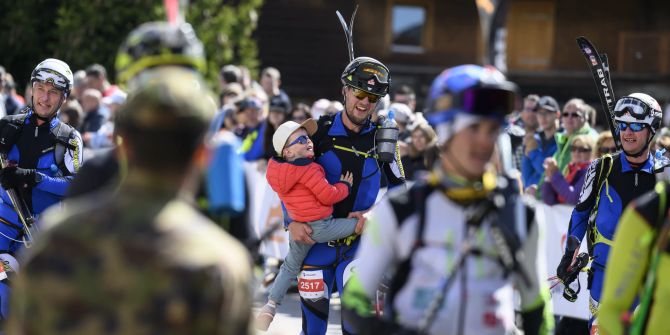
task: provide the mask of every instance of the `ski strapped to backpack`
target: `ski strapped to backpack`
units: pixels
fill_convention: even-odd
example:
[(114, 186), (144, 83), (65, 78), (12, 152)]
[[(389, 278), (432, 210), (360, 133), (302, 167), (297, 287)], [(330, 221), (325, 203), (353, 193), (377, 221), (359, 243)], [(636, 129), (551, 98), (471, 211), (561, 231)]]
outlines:
[(613, 155), (607, 154), (602, 156), (599, 166), (598, 179), (596, 184), (597, 186), (597, 193), (594, 205), (588, 218), (587, 231), (587, 243), (589, 256), (593, 254), (593, 248), (596, 243), (605, 243), (611, 246), (611, 241), (605, 238), (598, 232), (595, 221), (598, 213), (599, 202), (603, 184), (605, 185), (606, 195), (610, 202), (614, 202), (609, 194), (609, 186), (608, 177), (612, 170), (614, 163)]
[(619, 131), (615, 123), (614, 109), (616, 101), (611, 81), (608, 59), (605, 54), (599, 54), (596, 48), (589, 40), (582, 36), (577, 38), (577, 43), (582, 53), (586, 59), (597, 87), (598, 94), (605, 114), (605, 118), (612, 134), (617, 150), (622, 150), (622, 145), (619, 135)]
[[(587, 226), (587, 247), (588, 253), (579, 253), (579, 247), (580, 241), (572, 241), (577, 239), (573, 236), (568, 237), (568, 246), (565, 257), (571, 252), (571, 262), (567, 270), (565, 275), (548, 277), (548, 280), (552, 281), (558, 279), (558, 281), (551, 285), (552, 289), (560, 283), (564, 283), (563, 297), (570, 302), (575, 302), (582, 287), (578, 280), (579, 273), (585, 269), (591, 259), (589, 255), (593, 255), (593, 248), (596, 243), (605, 243), (611, 246), (611, 241), (605, 238), (598, 232), (595, 221), (597, 216), (601, 192), (604, 184), (606, 190), (606, 194), (610, 202), (614, 201), (609, 194), (609, 185), (608, 178), (613, 168), (614, 158), (609, 153), (601, 157), (597, 174), (598, 178), (596, 182), (597, 191), (594, 205), (589, 215)], [(577, 279), (577, 289), (573, 290), (569, 285)], [(589, 268), (588, 272), (589, 276), (588, 282), (590, 285), (592, 273)]]

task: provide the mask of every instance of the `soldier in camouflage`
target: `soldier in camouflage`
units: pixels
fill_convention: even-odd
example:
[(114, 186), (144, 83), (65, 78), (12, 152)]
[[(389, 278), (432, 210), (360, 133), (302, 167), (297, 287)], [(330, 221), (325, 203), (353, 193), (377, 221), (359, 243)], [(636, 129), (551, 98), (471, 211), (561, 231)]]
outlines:
[(248, 254), (241, 244), (195, 210), (183, 196), (193, 174), (204, 166), (202, 137), (215, 110), (208, 95), (201, 87), (191, 70), (158, 68), (145, 83), (132, 93), (127, 102), (118, 112), (116, 130), (121, 140), (120, 150), (127, 161), (121, 163), (121, 183), (118, 190), (110, 188), (69, 202), (65, 211), (48, 213), (43, 216), (45, 229), (34, 247), (28, 251), (16, 284), (8, 328), (10, 334), (249, 334), (251, 318), (251, 268)]

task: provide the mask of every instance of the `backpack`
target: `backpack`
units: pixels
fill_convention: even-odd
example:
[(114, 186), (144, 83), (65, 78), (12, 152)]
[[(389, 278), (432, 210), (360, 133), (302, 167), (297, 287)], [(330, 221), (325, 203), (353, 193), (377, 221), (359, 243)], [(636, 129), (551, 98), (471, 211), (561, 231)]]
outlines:
[[(54, 155), (55, 163), (59, 170), (59, 175), (64, 176), (71, 175), (64, 162), (66, 149), (74, 150), (77, 148), (69, 142), (70, 138), (76, 129), (64, 123), (59, 121), (55, 127), (51, 131), (55, 141)], [(25, 123), (26, 118), (28, 114), (29, 107), (26, 107), (18, 114), (6, 116), (2, 119), (9, 123), (16, 125), (19, 130), (16, 136), (10, 139), (11, 144), (7, 144), (9, 148), (14, 145), (17, 138)]]
[[(508, 184), (497, 188), (485, 199), (476, 204), (473, 217), (468, 218), (468, 225), (479, 225), (494, 212), (500, 217), (515, 219), (511, 220), (492, 220), (490, 230), (499, 252), (499, 263), (504, 269), (505, 277), (514, 272), (518, 273), (525, 282), (530, 284), (529, 278), (519, 265), (519, 257), (523, 257), (520, 251), (522, 244), (522, 238), (519, 234), (517, 223), (523, 220), (526, 224), (525, 231), (529, 228), (528, 223), (533, 216), (533, 212), (527, 206), (525, 211), (516, 211), (516, 201), (522, 201), (514, 180), (505, 178)], [(431, 193), (440, 189), (419, 180), (410, 190), (390, 196), (390, 201), (398, 223), (402, 224), (407, 218), (415, 213), (419, 215), (418, 224), (413, 244), (407, 257), (399, 265), (389, 284), (388, 296), (388, 306), (392, 306), (395, 295), (407, 282), (411, 268), (411, 263), (414, 253), (425, 245), (423, 235), (426, 223), (426, 209), (425, 204), (428, 197)], [(508, 200), (500, 205), (500, 196)], [(393, 308), (391, 308), (391, 318), (395, 317)]]

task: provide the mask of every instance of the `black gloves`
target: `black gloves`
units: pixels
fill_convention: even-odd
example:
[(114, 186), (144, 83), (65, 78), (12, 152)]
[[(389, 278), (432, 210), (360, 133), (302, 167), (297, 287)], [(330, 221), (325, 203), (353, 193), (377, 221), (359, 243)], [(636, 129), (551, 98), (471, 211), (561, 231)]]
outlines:
[(588, 264), (589, 256), (587, 253), (581, 253), (577, 255), (580, 245), (580, 241), (574, 236), (570, 236), (567, 241), (567, 246), (566, 251), (561, 260), (556, 270), (558, 279), (561, 279), (566, 286), (573, 282), (578, 276), (580, 271)]
[(29, 169), (19, 168), (15, 166), (8, 166), (0, 171), (0, 183), (4, 189), (17, 188), (23, 188), (34, 187), (38, 182), (38, 175), (35, 169)]
[(572, 281), (567, 280), (571, 278), (567, 278), (568, 274), (568, 269), (570, 266), (572, 262), (574, 254), (574, 252), (565, 252), (561, 259), (561, 260), (556, 270), (556, 276), (564, 282), (564, 283), (568, 284)]

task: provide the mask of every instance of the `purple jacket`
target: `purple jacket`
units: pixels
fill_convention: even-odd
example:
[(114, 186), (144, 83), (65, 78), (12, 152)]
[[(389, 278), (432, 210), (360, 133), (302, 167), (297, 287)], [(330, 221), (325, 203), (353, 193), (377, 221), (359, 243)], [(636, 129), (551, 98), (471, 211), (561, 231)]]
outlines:
[(587, 166), (577, 171), (574, 177), (572, 184), (568, 183), (563, 175), (559, 172), (555, 173), (551, 178), (549, 183), (545, 182), (542, 186), (542, 198), (545, 203), (549, 205), (559, 204), (558, 195), (562, 196), (565, 200), (566, 204), (576, 205), (579, 199), (579, 195), (584, 182), (585, 176), (588, 169), (588, 164)]

